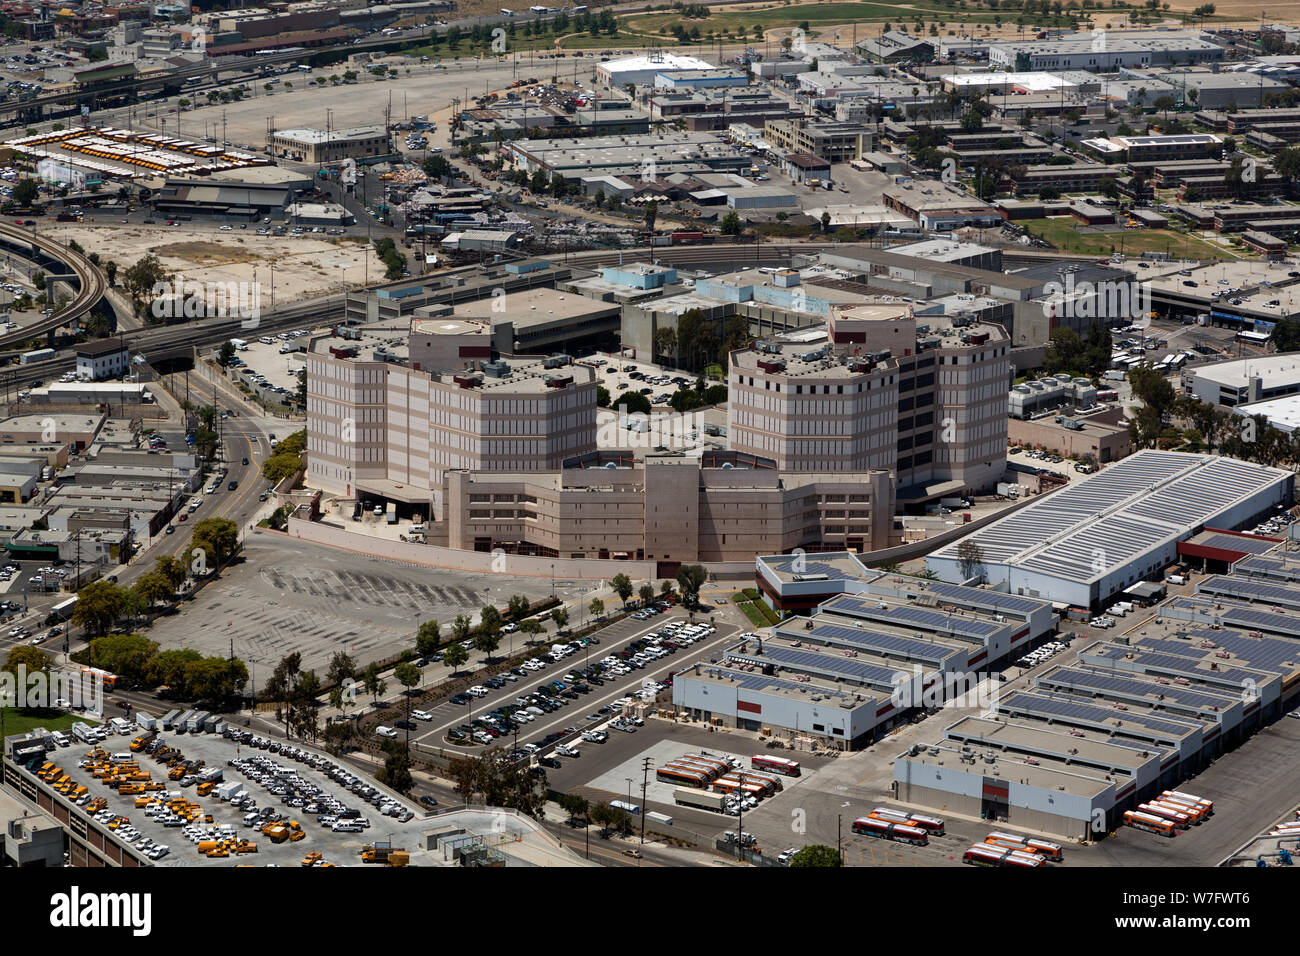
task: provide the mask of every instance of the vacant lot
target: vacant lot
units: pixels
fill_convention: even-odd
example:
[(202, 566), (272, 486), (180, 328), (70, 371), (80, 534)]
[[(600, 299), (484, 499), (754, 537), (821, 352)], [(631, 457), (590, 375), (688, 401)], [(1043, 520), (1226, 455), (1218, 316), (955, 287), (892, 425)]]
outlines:
[(1024, 222), (1025, 227), (1035, 235), (1051, 243), (1063, 252), (1102, 256), (1118, 253), (1129, 255), (1139, 255), (1144, 252), (1167, 252), (1175, 257), (1198, 258), (1252, 258), (1238, 251), (1203, 240), (1196, 236), (1171, 230), (1119, 229), (1112, 232), (1083, 233), (1078, 231), (1079, 223), (1071, 217), (1052, 217)]

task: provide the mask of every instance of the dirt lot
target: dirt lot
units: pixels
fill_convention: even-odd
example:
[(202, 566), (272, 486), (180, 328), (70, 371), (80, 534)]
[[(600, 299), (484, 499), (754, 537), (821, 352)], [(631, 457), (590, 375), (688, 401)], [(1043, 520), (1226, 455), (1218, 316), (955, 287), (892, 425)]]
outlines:
[[(271, 265), (274, 265), (274, 301), (281, 304), (342, 290), (345, 276), (349, 286), (360, 286), (369, 275), (371, 282), (383, 276), (384, 267), (371, 248), (349, 238), (259, 236), (254, 231), (220, 232), (218, 223), (187, 223), (169, 230), (160, 221), (159, 226), (63, 224), (52, 224), (44, 229), (64, 243), (73, 238), (88, 250), (111, 250), (111, 256), (123, 270), (150, 252), (160, 258), (165, 268), (190, 282), (261, 282), (264, 308), (271, 305)], [(369, 258), (368, 272), (362, 258)]]

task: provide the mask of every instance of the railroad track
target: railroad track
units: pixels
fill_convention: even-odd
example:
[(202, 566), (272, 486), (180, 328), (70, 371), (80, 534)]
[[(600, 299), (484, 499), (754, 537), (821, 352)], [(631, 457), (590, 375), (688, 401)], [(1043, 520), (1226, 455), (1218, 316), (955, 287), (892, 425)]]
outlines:
[[(721, 265), (736, 268), (758, 264), (787, 263), (792, 255), (831, 251), (851, 252), (855, 245), (828, 242), (818, 243), (722, 243), (707, 245), (651, 247), (620, 250), (590, 250), (549, 257), (554, 263), (587, 268), (593, 268), (646, 259), (691, 266)], [(188, 344), (198, 346), (215, 345), (244, 331), (238, 319), (219, 319), (128, 332), (124, 337), (129, 348), (145, 352)], [(264, 315), (254, 334), (277, 332), (300, 326), (304, 320), (334, 315), (339, 302), (337, 296), (286, 306)], [(60, 372), (73, 366), (72, 349), (65, 354), (44, 362), (9, 369), (11, 386), (22, 386)], [(0, 346), (55, 327), (90, 309), (80, 295), (67, 309), (24, 331), (0, 338)], [(1048, 262), (1091, 262), (1093, 258), (1052, 253), (1015, 251), (1003, 254), (1007, 264), (1026, 265)], [(103, 275), (87, 260), (55, 243), (41, 248), (58, 250), (58, 257), (72, 265), (79, 259), (87, 270), (90, 294), (96, 300), (105, 291)], [(39, 237), (27, 231), (0, 224), (0, 234), (39, 242)], [(412, 278), (371, 285), (375, 289), (410, 284)], [(479, 267), (473, 266), (451, 270), (438, 276), (475, 271)], [(74, 304), (81, 310), (74, 313)]]
[(32, 231), (9, 224), (0, 224), (0, 236), (14, 243), (25, 244), (42, 253), (48, 258), (62, 263), (78, 278), (78, 294), (62, 309), (24, 328), (0, 336), (0, 347), (30, 339), (78, 319), (90, 312), (103, 296), (107, 288), (106, 276), (88, 258), (49, 238), (43, 237)]

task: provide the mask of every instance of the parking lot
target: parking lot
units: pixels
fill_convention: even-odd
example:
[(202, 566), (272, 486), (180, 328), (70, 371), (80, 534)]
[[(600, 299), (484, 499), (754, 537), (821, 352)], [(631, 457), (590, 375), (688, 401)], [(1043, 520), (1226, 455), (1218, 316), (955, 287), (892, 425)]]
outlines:
[[(141, 732), (135, 728), (127, 735), (111, 734), (97, 744), (75, 743), (46, 756), (85, 792), (73, 800), (113, 829), (118, 838), (163, 866), (224, 865), (243, 864), (297, 866), (309, 852), (320, 853), (322, 862), (343, 865), (359, 864), (362, 845), (384, 839), (416, 851), (419, 830), (427, 825), (416, 807), (376, 784), (363, 781), (321, 753), (246, 734), (243, 740), (211, 734), (162, 733), (155, 752), (130, 751), (129, 745)], [(104, 784), (109, 767), (136, 774), (136, 783), (122, 785), (123, 790), (149, 787), (143, 792), (124, 795)], [(207, 856), (208, 841), (220, 843), (233, 840), (225, 853)], [(213, 787), (200, 786), (204, 772), (215, 779)], [(163, 746), (173, 750), (159, 761)]]
[(305, 367), (305, 342), (313, 330), (305, 328), (243, 340), (247, 342), (246, 348), (240, 349), (230, 363), (235, 379), (242, 382), (265, 401), (285, 403), (295, 400), (299, 393), (298, 373)]
[(599, 383), (609, 390), (613, 404), (623, 392), (638, 392), (646, 396), (653, 406), (666, 405), (679, 388), (693, 386), (695, 379), (682, 373), (671, 372), (647, 363), (615, 358), (598, 367)]
[[(540, 652), (528, 665), (478, 685), (475, 694), (456, 695), (422, 711), (427, 719), (414, 716), (411, 741), (431, 747), (446, 747), (450, 742), (473, 754), (483, 747), (507, 744), (520, 755), (540, 751), (554, 760), (553, 746), (563, 741), (579, 755), (597, 743), (580, 735), (602, 729), (607, 739), (622, 707), (649, 685), (655, 695), (654, 684), (666, 685), (669, 675), (733, 639), (739, 627), (719, 621), (714, 632), (678, 649), (664, 643), (662, 653), (638, 665), (618, 656), (633, 642), (643, 640), (686, 616), (679, 608), (645, 621), (625, 618), (597, 632), (598, 642), (558, 660)], [(619, 657), (620, 665), (601, 668), (602, 658)], [(464, 734), (457, 745), (447, 734)]]
[[(522, 594), (536, 600), (551, 593), (550, 579), (436, 569), (372, 557), (259, 531), (248, 534), (242, 561), (223, 572), (223, 585), (200, 590), (183, 615), (160, 618), (148, 635), (165, 647), (189, 647), (206, 654), (229, 655), (233, 638), (235, 655), (248, 662), (254, 681), (264, 680), (282, 657), (297, 650), (303, 654), (302, 667), (323, 673), (333, 653), (344, 650), (361, 663), (390, 656), (413, 645), (417, 626), (428, 619), (441, 621), (445, 633), (458, 613), (476, 618), (483, 605), (506, 606), (511, 595)], [(558, 580), (555, 593), (563, 600), (583, 595), (588, 585)]]

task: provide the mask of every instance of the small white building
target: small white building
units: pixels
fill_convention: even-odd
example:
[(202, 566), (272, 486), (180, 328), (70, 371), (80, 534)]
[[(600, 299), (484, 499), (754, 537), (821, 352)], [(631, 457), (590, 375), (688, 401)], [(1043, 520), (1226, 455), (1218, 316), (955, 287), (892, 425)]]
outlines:
[(76, 371), (78, 379), (85, 381), (98, 381), (120, 377), (126, 374), (129, 368), (129, 349), (121, 339), (106, 339), (84, 343), (76, 348)]

